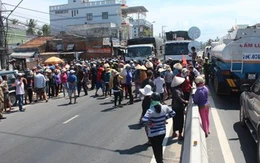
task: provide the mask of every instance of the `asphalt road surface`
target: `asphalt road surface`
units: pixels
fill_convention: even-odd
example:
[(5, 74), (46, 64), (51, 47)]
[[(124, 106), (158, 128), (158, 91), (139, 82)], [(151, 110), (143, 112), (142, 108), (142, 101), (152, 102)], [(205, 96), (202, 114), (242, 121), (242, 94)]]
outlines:
[[(78, 103), (69, 105), (67, 98), (61, 97), (54, 99), (50, 99), (48, 103), (42, 102), (26, 106), (26, 111), (22, 112), (14, 111), (4, 115), (8, 118), (0, 121), (0, 163), (147, 163), (154, 162), (152, 148), (146, 144), (147, 140), (144, 129), (138, 123), (141, 112), (141, 102), (137, 102), (133, 105), (127, 105), (121, 108), (114, 109), (111, 101), (112, 97), (104, 99), (103, 97), (93, 97), (94, 91), (90, 91), (88, 96), (83, 96), (78, 98)], [(168, 134), (165, 141), (165, 147), (164, 158), (166, 163), (179, 163), (182, 143), (170, 137), (171, 133), (171, 122), (167, 126)], [(124, 100), (123, 103), (125, 103), (129, 100)]]
[(239, 102), (239, 95), (220, 96), (216, 95), (212, 85), (209, 86), (211, 94), (210, 99), (211, 105), (212, 107), (210, 113), (210, 128), (211, 133), (207, 139), (207, 145), (208, 151), (209, 163), (257, 163), (256, 156), (256, 144), (250, 133), (248, 129), (241, 126), (239, 122), (239, 111), (240, 107)]

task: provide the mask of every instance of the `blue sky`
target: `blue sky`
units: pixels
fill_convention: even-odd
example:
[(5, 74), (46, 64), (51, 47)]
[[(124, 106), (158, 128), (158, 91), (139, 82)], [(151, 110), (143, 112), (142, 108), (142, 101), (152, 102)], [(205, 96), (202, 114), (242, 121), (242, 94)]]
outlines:
[[(152, 22), (155, 21), (154, 26), (155, 33), (158, 35), (161, 31), (163, 26), (168, 26), (163, 28), (165, 31), (178, 30), (188, 30), (190, 27), (195, 26), (199, 27), (201, 30), (201, 37), (197, 40), (201, 41), (205, 41), (211, 38), (215, 39), (216, 37), (220, 37), (224, 36), (231, 27), (236, 24), (246, 24), (253, 25), (260, 22), (259, 9), (260, 4), (260, 0), (191, 0), (127, 0), (128, 6), (145, 6), (148, 10), (147, 16), (147, 20)], [(50, 5), (66, 4), (68, 0), (24, 0), (21, 5), (23, 7), (30, 8), (41, 11), (48, 12)], [(23, 16), (28, 18), (37, 19), (43, 22), (49, 23), (49, 16), (46, 14), (35, 14), (35, 12), (26, 11), (26, 10), (17, 9), (14, 13), (13, 18), (17, 15)], [(4, 3), (15, 4), (19, 3), (20, 0), (2, 0)]]

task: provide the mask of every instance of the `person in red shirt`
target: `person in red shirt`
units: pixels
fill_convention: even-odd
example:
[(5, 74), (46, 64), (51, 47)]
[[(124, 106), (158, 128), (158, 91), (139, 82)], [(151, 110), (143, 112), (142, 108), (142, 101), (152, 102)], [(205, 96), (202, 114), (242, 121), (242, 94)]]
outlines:
[(96, 91), (95, 96), (99, 96), (98, 95), (97, 93), (100, 88), (102, 89), (103, 95), (104, 96), (103, 81), (103, 77), (104, 69), (102, 65), (99, 65), (97, 69), (97, 78)]
[(189, 72), (187, 68), (183, 68), (181, 72), (182, 72), (182, 76), (185, 80), (182, 85), (182, 90), (184, 94), (184, 99), (188, 101), (189, 101), (190, 94), (192, 89), (192, 87), (190, 83), (189, 76)]

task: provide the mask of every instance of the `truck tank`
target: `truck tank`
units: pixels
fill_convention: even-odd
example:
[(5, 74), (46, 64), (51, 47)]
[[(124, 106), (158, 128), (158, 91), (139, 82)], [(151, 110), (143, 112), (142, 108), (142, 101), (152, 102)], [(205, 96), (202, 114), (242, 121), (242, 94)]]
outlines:
[(231, 92), (238, 92), (239, 88), (242, 84), (247, 83), (251, 84), (259, 76), (260, 72), (260, 29), (255, 26), (249, 26), (243, 29), (236, 27), (229, 31), (228, 35), (224, 36), (211, 50), (212, 72), (215, 90), (220, 94), (227, 94)]

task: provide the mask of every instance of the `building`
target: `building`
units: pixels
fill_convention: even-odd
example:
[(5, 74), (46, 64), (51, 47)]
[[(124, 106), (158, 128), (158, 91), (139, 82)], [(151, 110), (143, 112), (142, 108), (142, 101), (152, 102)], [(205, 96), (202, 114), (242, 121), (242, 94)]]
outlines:
[[(147, 10), (144, 6), (128, 7), (125, 0), (102, 0), (98, 1), (80, 0), (68, 0), (67, 4), (52, 6), (49, 7), (50, 13), (50, 24), (51, 32), (54, 36), (62, 32), (65, 32), (70, 35), (74, 35), (80, 37), (85, 38), (87, 46), (86, 51), (86, 55), (88, 59), (91, 56), (116, 56), (122, 52), (123, 46), (126, 46), (127, 39), (132, 38), (148, 36), (152, 36), (152, 24), (145, 20)], [(112, 48), (108, 46), (113, 46)]]
[(118, 30), (118, 32), (121, 25), (121, 6), (124, 6), (125, 2), (124, 0), (104, 0), (100, 1), (78, 0), (68, 0), (68, 4), (58, 5), (54, 6), (50, 6), (49, 10), (50, 12), (50, 25), (52, 34), (57, 34), (61, 31), (68, 31), (68, 26), (75, 25), (91, 24), (110, 23), (115, 23)]
[[(14, 52), (10, 55), (10, 59), (15, 60), (14, 64), (13, 62), (13, 67), (15, 67), (20, 71), (24, 70), (26, 68), (31, 68), (37, 65), (39, 62), (38, 58), (39, 54), (46, 51), (47, 43), (47, 41), (53, 39), (53, 37), (51, 37), (39, 36), (25, 43), (14, 49)], [(11, 67), (10, 69), (12, 69)]]

